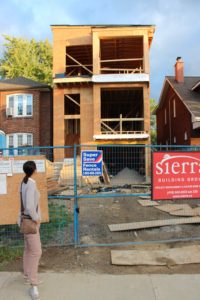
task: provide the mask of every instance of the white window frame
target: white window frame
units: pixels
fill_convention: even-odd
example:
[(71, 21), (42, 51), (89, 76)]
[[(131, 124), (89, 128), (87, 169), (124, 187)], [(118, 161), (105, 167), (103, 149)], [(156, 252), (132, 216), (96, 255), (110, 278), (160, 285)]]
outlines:
[[(6, 96), (6, 108), (9, 109), (9, 98), (12, 97), (14, 98), (14, 102), (13, 117), (19, 118), (26, 117), (32, 117), (33, 115), (33, 96), (32, 94), (20, 93), (18, 94), (10, 94)], [(21, 115), (18, 114), (18, 96), (22, 96), (23, 114)], [(32, 112), (31, 114), (27, 114), (27, 111), (28, 97), (31, 97)]]
[[(6, 137), (6, 147), (9, 148), (9, 137), (12, 136), (13, 136), (13, 147), (15, 148), (20, 147), (27, 146), (27, 139), (29, 134), (32, 138), (31, 145), (29, 145), (30, 147), (33, 146), (33, 134), (31, 133), (10, 133), (12, 134), (7, 134)], [(22, 135), (22, 139), (23, 143), (21, 146), (18, 146), (18, 136), (21, 135)]]
[(173, 117), (176, 118), (176, 102), (174, 98), (173, 101)]

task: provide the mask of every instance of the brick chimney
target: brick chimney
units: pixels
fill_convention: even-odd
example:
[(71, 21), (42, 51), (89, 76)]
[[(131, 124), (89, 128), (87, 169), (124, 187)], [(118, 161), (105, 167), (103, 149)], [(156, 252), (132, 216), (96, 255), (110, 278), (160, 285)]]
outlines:
[(181, 57), (177, 57), (175, 67), (175, 79), (177, 82), (182, 83), (184, 82), (184, 63)]

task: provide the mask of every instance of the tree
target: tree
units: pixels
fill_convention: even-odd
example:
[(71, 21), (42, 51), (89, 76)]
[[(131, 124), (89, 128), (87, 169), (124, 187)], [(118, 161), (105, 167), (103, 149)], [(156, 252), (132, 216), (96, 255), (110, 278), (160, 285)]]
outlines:
[(3, 56), (0, 60), (0, 75), (4, 78), (10, 78), (22, 76), (41, 82), (48, 84), (52, 84), (52, 47), (48, 40), (41, 41), (37, 41), (34, 39), (28, 40), (28, 39), (12, 37), (4, 35), (5, 43), (4, 42)]
[(157, 134), (156, 121), (156, 117), (153, 113), (153, 112), (157, 106), (157, 104), (155, 100), (156, 99), (150, 99), (150, 109), (151, 115), (150, 119), (151, 131), (151, 143), (153, 144), (157, 144)]

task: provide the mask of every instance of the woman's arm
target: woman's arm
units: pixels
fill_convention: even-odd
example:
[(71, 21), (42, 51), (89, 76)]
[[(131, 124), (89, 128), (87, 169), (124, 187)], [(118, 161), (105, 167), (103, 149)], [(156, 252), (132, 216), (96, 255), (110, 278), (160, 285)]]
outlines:
[(31, 183), (33, 182), (27, 184), (26, 194), (26, 198), (25, 207), (27, 213), (35, 222), (39, 222), (39, 217), (37, 212), (37, 208), (35, 202), (35, 194), (36, 188), (35, 183)]

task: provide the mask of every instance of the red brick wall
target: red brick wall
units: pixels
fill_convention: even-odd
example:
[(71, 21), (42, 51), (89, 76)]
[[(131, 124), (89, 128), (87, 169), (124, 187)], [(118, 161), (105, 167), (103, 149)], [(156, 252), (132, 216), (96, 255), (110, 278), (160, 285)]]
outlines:
[[(191, 115), (185, 106), (183, 102), (179, 99), (178, 95), (174, 92), (172, 88), (170, 87), (166, 96), (164, 100), (164, 103), (161, 109), (157, 113), (157, 144), (166, 144), (167, 139), (169, 144), (174, 144), (185, 145), (190, 144), (191, 132)], [(176, 105), (176, 116), (174, 119), (173, 110), (173, 102), (174, 98)], [(167, 124), (165, 124), (165, 108), (167, 113)], [(185, 132), (187, 132), (188, 139), (185, 141), (184, 136)], [(174, 143), (174, 137), (176, 137), (176, 143)]]
[(40, 95), (40, 146), (52, 146), (53, 144), (53, 105), (52, 92), (41, 92)]
[[(26, 90), (27, 91), (19, 90), (15, 91), (6, 91), (0, 92), (0, 129), (3, 130), (6, 134), (17, 133), (33, 133), (33, 146), (40, 146), (41, 142), (41, 137), (40, 129), (42, 125), (46, 130), (47, 136), (45, 141), (50, 141), (50, 134), (52, 134), (50, 129), (51, 125), (49, 116), (48, 103), (50, 102), (49, 97), (50, 99), (50, 92), (44, 93), (44, 95), (41, 91), (41, 98), (40, 95), (40, 91)], [(33, 116), (29, 117), (6, 117), (6, 96), (13, 94), (19, 94), (22, 93), (33, 94)], [(42, 106), (42, 113), (43, 117), (41, 121), (40, 110), (40, 103), (42, 99), (46, 103)], [(46, 105), (46, 113), (44, 118), (44, 113), (45, 105)]]

